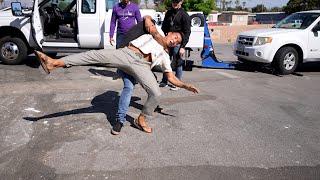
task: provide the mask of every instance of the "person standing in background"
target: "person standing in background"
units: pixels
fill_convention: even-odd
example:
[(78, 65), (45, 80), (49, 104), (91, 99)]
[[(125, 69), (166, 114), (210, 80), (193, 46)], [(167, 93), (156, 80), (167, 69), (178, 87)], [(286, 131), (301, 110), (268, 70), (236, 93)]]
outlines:
[(123, 39), (126, 32), (138, 22), (142, 21), (141, 13), (137, 4), (130, 2), (130, 0), (121, 0), (121, 2), (117, 3), (113, 8), (110, 26), (110, 35), (109, 33), (110, 41), (110, 45), (114, 45), (115, 42), (113, 38), (116, 25), (117, 27), (117, 33), (116, 38), (117, 44), (116, 42), (116, 48), (120, 48), (117, 45), (120, 44)]
[[(135, 25), (142, 20), (141, 14), (138, 5), (134, 3), (130, 2), (130, 0), (121, 0), (121, 2), (115, 5), (113, 8), (110, 27), (110, 44), (114, 46), (114, 40), (113, 38), (116, 25), (117, 25), (116, 45), (116, 49), (120, 48), (123, 43), (126, 33)], [(118, 135), (120, 132), (123, 125), (126, 120), (126, 114), (128, 110), (132, 95), (135, 84), (137, 83), (134, 77), (118, 69), (117, 72), (122, 78), (124, 86), (121, 92), (118, 105), (118, 110), (116, 116), (116, 121), (111, 130), (112, 135)]]
[[(175, 74), (177, 78), (181, 80), (182, 76), (183, 66), (182, 68), (183, 63), (182, 56), (184, 55), (185, 51), (185, 47), (189, 40), (189, 37), (191, 33), (191, 21), (189, 16), (186, 11), (182, 8), (183, 0), (172, 0), (172, 7), (166, 12), (164, 20), (162, 26), (162, 30), (165, 34), (166, 35), (170, 32), (182, 32), (184, 35), (184, 39), (182, 43), (178, 46), (171, 48), (170, 51), (171, 60), (173, 61), (172, 65), (176, 67), (171, 67), (175, 70), (176, 74)], [(167, 84), (168, 80), (164, 74), (159, 86), (162, 87), (166, 87), (169, 85)], [(173, 90), (177, 90), (180, 88), (174, 86), (169, 89)]]

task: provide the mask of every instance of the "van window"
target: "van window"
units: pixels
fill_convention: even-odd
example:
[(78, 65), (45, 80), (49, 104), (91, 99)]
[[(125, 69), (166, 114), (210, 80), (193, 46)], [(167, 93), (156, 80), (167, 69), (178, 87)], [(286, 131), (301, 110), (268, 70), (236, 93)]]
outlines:
[(82, 2), (81, 9), (82, 13), (87, 14), (94, 14), (96, 11), (96, 0), (82, 0)]
[(58, 7), (63, 11), (67, 10), (67, 8), (69, 9), (73, 9), (73, 13), (74, 11), (76, 2), (73, 0), (66, 0), (62, 1), (60, 0), (58, 4)]

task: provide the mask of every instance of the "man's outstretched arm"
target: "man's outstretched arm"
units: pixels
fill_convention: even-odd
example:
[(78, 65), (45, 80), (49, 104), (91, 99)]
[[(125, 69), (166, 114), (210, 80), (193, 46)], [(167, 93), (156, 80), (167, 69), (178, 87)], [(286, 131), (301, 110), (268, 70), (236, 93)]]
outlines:
[(164, 37), (158, 32), (155, 24), (151, 16), (147, 15), (148, 16), (144, 16), (144, 19), (145, 27), (148, 33), (150, 33), (156, 41), (162, 45), (164, 44)]
[(199, 89), (198, 89), (194, 86), (191, 84), (187, 84), (179, 80), (173, 73), (174, 72), (165, 72), (165, 76), (166, 75), (169, 82), (178, 87), (183, 88), (194, 93), (198, 93), (200, 92)]

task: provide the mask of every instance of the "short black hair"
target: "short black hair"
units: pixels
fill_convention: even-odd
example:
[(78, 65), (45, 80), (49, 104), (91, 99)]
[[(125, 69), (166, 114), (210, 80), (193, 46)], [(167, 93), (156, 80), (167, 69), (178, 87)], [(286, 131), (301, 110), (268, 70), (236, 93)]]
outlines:
[(184, 40), (184, 33), (180, 31), (177, 31), (177, 33), (179, 33), (181, 37), (181, 44)]
[(172, 3), (178, 3), (183, 0), (172, 0)]

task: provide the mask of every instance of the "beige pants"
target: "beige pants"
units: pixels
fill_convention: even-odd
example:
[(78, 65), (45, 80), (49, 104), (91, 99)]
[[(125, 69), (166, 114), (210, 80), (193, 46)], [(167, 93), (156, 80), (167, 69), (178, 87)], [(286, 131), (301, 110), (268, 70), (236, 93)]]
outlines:
[(132, 76), (140, 83), (147, 93), (148, 95), (147, 101), (146, 101), (142, 110), (142, 114), (147, 115), (151, 115), (156, 107), (159, 103), (159, 97), (161, 94), (158, 84), (152, 72), (150, 67), (151, 63), (145, 60), (142, 56), (127, 48), (122, 48), (120, 49), (112, 49), (94, 50), (82, 53), (75, 54), (61, 58), (61, 60), (65, 63), (67, 67), (75, 66), (90, 65), (102, 65), (107, 67), (111, 67), (118, 68), (123, 71)]

